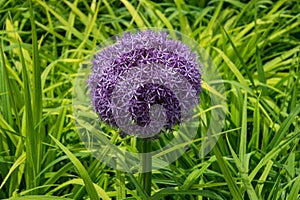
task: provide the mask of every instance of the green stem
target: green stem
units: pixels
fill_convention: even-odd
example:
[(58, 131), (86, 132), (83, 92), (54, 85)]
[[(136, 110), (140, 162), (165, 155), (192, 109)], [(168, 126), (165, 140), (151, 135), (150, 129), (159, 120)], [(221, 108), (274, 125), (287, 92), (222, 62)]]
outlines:
[(146, 138), (145, 138), (143, 139), (142, 140), (142, 145), (141, 150), (143, 154), (142, 159), (142, 184), (143, 188), (148, 195), (151, 196), (151, 185), (152, 179), (151, 181), (152, 175), (152, 155), (148, 153), (151, 152), (151, 140)]

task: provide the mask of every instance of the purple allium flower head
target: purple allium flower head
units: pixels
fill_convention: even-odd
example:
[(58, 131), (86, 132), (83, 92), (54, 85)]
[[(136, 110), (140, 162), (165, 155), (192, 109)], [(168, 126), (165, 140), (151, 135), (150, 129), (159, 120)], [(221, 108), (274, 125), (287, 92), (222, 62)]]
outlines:
[[(140, 132), (144, 138), (152, 134), (146, 130), (159, 128), (163, 122), (163, 128), (170, 129), (175, 125), (179, 124), (185, 119), (191, 116), (184, 114), (190, 110), (199, 103), (199, 94), (201, 91), (201, 79), (200, 66), (196, 58), (196, 54), (191, 51), (188, 46), (179, 41), (173, 40), (168, 38), (168, 34), (164, 32), (155, 32), (149, 30), (135, 33), (126, 33), (121, 37), (116, 38), (116, 43), (105, 48), (96, 55), (92, 62), (92, 72), (89, 77), (90, 95), (94, 111), (98, 114), (99, 119), (113, 126), (118, 127), (123, 131), (124, 126), (129, 127), (125, 132), (129, 134)], [(155, 109), (155, 116), (151, 116), (151, 109), (157, 105), (161, 106)], [(144, 128), (137, 130), (135, 125), (131, 127), (132, 123)]]

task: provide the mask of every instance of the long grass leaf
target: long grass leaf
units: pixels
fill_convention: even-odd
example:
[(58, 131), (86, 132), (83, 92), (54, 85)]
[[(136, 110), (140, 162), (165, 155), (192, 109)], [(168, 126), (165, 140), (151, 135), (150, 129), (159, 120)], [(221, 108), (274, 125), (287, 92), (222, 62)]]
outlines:
[(258, 180), (258, 183), (260, 184), (257, 184), (256, 189), (258, 196), (259, 194), (261, 199), (262, 198), (261, 195), (263, 190), (263, 186), (264, 187), (268, 176), (270, 172), (273, 165), (273, 161), (271, 160), (269, 160), (262, 174)]
[(245, 168), (247, 164), (246, 163), (245, 157), (247, 153), (247, 118), (247, 92), (245, 92), (244, 100), (242, 110), (242, 119), (241, 130), (239, 151), (239, 158), (241, 161), (242, 168), (246, 169)]
[(206, 197), (214, 199), (223, 199), (221, 196), (211, 191), (201, 190), (178, 190), (171, 188), (165, 188), (159, 191), (151, 197), (150, 196), (149, 200), (158, 200), (163, 199), (166, 195), (170, 196), (179, 195), (177, 196), (184, 195), (195, 195), (203, 197)]
[(68, 198), (57, 197), (51, 196), (35, 195), (27, 195), (29, 196), (17, 197), (13, 197), (9, 199), (6, 200), (72, 200)]
[(227, 65), (237, 78), (240, 83), (244, 85), (248, 85), (247, 84), (243, 76), (240, 72), (239, 70), (233, 62), (226, 56), (224, 52), (219, 49), (220, 48), (213, 47), (213, 49), (215, 49), (223, 59)]
[[(261, 59), (261, 53), (259, 48), (257, 46), (256, 48), (256, 64), (258, 76), (258, 79), (262, 84), (266, 84), (265, 72), (264, 71)], [(263, 95), (261, 96), (267, 95), (267, 88), (265, 86), (261, 85), (260, 86), (260, 87), (262, 91), (261, 95)]]
[(24, 116), (25, 123), (24, 134), (26, 138), (25, 142), (26, 146), (26, 172), (25, 176), (26, 182), (26, 188), (29, 189), (33, 188), (37, 186), (36, 181), (37, 170), (36, 167), (37, 160), (35, 156), (34, 150), (36, 142), (35, 143), (34, 129), (34, 125), (31, 101), (30, 82), (28, 75), (27, 67), (23, 56), (22, 49), (20, 45), (20, 41), (18, 41), (19, 46), (20, 56), (22, 67), (22, 73), (24, 88), (25, 113)]
[(57, 140), (57, 139), (50, 135), (51, 138), (69, 158), (73, 164), (79, 174), (83, 180), (87, 191), (91, 199), (94, 200), (99, 199), (99, 197), (94, 185), (89, 175), (84, 167), (78, 159), (72, 154), (68, 148), (67, 148)]
[[(41, 1), (37, 1), (38, 3), (46, 9), (50, 11), (64, 26), (66, 30), (68, 30), (69, 33), (71, 33), (81, 40), (83, 40), (85, 36), (84, 35), (84, 34), (79, 31), (66, 20), (60, 15), (51, 8), (45, 2)], [(93, 43), (89, 40), (87, 40), (86, 43), (88, 47), (93, 47)], [(70, 41), (69, 39), (68, 41)]]
[(17, 168), (18, 167), (22, 164), (23, 164), (26, 159), (26, 155), (24, 152), (14, 163), (11, 167), (8, 173), (4, 179), (3, 180), (0, 186), (0, 189), (2, 189), (2, 188), (5, 184), (10, 176)]
[[(37, 175), (40, 171), (42, 163), (41, 164), (42, 156), (42, 142), (43, 138), (42, 134), (42, 120), (41, 122), (42, 116), (42, 94), (41, 77), (41, 73), (39, 57), (37, 34), (35, 23), (35, 17), (33, 12), (32, 1), (33, 0), (28, 0), (29, 5), (30, 7), (29, 11), (30, 15), (31, 27), (32, 38), (32, 42), (33, 60), (32, 58), (33, 64), (33, 86), (32, 95), (33, 97), (32, 102), (33, 106), (32, 106), (34, 129), (34, 135), (31, 137), (34, 137), (34, 145), (35, 153), (35, 172)], [(35, 179), (37, 186), (39, 183), (39, 177), (35, 177), (36, 181)]]
[(221, 26), (222, 29), (225, 33), (231, 45), (232, 46), (235, 53), (242, 65), (244, 70), (246, 73), (253, 87), (254, 86), (255, 88), (255, 82), (254, 84), (253, 78), (248, 69), (248, 67), (245, 63), (239, 52), (236, 47), (236, 46), (232, 40), (228, 33), (224, 28), (225, 27)]
[(299, 115), (300, 111), (300, 104), (298, 104), (292, 111), (289, 115), (284, 121), (281, 125), (279, 129), (273, 137), (273, 138), (270, 143), (269, 146), (270, 149), (274, 149), (275, 146), (278, 146), (279, 142), (283, 140), (282, 139), (288, 132), (288, 130), (293, 122), (294, 122), (295, 118)]
[(218, 163), (221, 170), (228, 185), (228, 187), (232, 195), (235, 199), (242, 200), (242, 195), (239, 189), (230, 172), (228, 168), (226, 162), (225, 164), (224, 158), (223, 158), (217, 145), (216, 145), (213, 150), (216, 156), (217, 160)]
[(277, 148), (274, 148), (263, 157), (256, 166), (251, 172), (249, 176), (250, 180), (251, 181), (252, 181), (258, 172), (263, 166), (269, 162), (269, 160), (274, 159), (280, 151), (282, 151), (283, 148), (287, 146), (292, 142), (293, 142), (295, 138), (299, 137), (300, 133), (300, 131), (296, 133), (295, 133), (291, 136), (286, 139), (282, 140), (276, 147)]
[[(72, 179), (61, 184), (49, 192), (51, 194), (55, 192), (56, 191), (60, 190), (60, 189), (68, 186), (69, 185), (85, 185), (83, 179), (75, 178), (77, 179)], [(106, 193), (102, 188), (97, 185), (98, 184), (93, 183), (93, 187), (94, 186), (96, 190), (98, 195), (104, 200), (110, 200), (109, 196)]]
[(145, 25), (143, 21), (138, 12), (129, 1), (125, 0), (121, 0), (121, 1), (126, 7), (130, 13), (132, 17), (132, 18), (135, 22), (139, 28), (141, 28), (145, 27)]
[[(233, 149), (228, 139), (228, 137), (226, 137), (229, 148), (231, 153), (233, 157), (233, 159), (238, 169), (240, 174), (241, 174), (241, 178), (243, 182), (244, 186), (247, 191), (249, 198), (254, 200), (258, 200), (258, 198), (254, 189), (249, 178), (248, 173), (246, 170), (245, 163), (245, 161), (240, 161), (242, 160), (241, 158), (239, 159)], [(245, 154), (242, 158), (246, 157), (246, 155)]]
[(300, 186), (300, 175), (299, 175), (294, 183), (288, 196), (288, 200), (294, 200), (299, 198)]
[(3, 46), (3, 41), (1, 38), (0, 55), (0, 61), (1, 59), (0, 66), (0, 94), (1, 94), (0, 96), (2, 104), (2, 114), (5, 120), (11, 125), (12, 125), (12, 116), (10, 103), (8, 89), (8, 77), (7, 70), (5, 64), (5, 58), (3, 50), (4, 44)]

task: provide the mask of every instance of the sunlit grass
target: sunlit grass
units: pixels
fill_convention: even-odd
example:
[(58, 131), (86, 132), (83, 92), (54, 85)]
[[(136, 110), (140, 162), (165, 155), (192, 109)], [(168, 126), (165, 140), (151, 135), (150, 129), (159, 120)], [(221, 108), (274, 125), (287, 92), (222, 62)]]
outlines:
[(74, 83), (80, 64), (87, 59), (96, 47), (110, 37), (134, 28), (151, 27), (167, 28), (172, 35), (176, 29), (197, 41), (210, 54), (224, 81), (228, 110), (224, 127), (217, 144), (211, 153), (204, 158), (198, 157), (202, 137), (200, 132), (185, 154), (166, 168), (153, 172), (152, 185), (152, 199), (298, 199), (300, 188), (300, 117), (300, 55), (300, 1), (252, 1), (245, 3), (238, 1), (213, 1), (209, 4), (205, 1), (181, 1), (158, 3), (146, 0), (142, 1), (93, 1), (33, 1), (31, 10), (31, 1), (26, 2), (9, 0), (0, 2), (0, 122), (0, 199), (22, 196), (26, 199), (34, 199), (32, 195), (42, 195), (35, 199), (60, 199), (55, 196), (73, 199), (144, 199), (148, 198), (139, 184), (139, 175), (116, 171), (106, 166), (90, 155), (77, 135), (72, 112), (72, 94)]

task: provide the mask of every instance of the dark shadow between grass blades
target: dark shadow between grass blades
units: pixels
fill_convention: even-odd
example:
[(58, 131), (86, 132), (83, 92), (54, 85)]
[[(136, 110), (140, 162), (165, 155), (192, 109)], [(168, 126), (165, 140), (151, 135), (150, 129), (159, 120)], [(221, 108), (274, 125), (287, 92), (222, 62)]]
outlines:
[[(195, 41), (181, 34), (181, 40), (190, 47), (191, 51), (197, 53), (197, 59), (201, 64), (201, 68), (203, 89), (209, 96), (210, 102), (208, 107), (202, 107), (198, 106), (189, 112), (186, 112), (187, 116), (194, 116), (183, 121), (177, 129), (173, 133), (174, 137), (167, 145), (158, 150), (150, 152), (153, 160), (152, 170), (160, 169), (165, 167), (176, 160), (185, 153), (186, 147), (190, 145), (195, 137), (199, 128), (201, 120), (201, 116), (206, 115), (209, 119), (207, 129), (200, 129), (206, 133), (200, 133), (204, 136), (199, 151), (199, 157), (203, 157), (208, 154), (215, 144), (224, 124), (226, 106), (224, 85), (217, 69), (208, 55)], [(133, 173), (142, 171), (141, 161), (143, 154), (130, 151), (123, 146), (114, 144), (112, 138), (102, 131), (97, 114), (94, 111), (91, 103), (87, 81), (91, 72), (91, 61), (90, 59), (81, 65), (74, 83), (73, 100), (73, 110), (76, 127), (79, 135), (87, 148), (95, 157), (109, 166), (118, 170)], [(150, 115), (155, 116), (155, 112), (161, 111), (161, 106), (158, 105)], [(156, 134), (159, 130), (162, 124), (158, 124), (158, 129), (148, 134)], [(106, 42), (107, 45), (114, 44), (114, 41)], [(180, 100), (180, 93), (175, 94)], [(121, 83), (120, 89), (125, 89)], [(131, 128), (124, 131), (135, 130)], [(164, 118), (158, 120), (164, 122)], [(128, 77), (133, 76), (130, 72)], [(122, 127), (126, 129), (127, 125)]]

